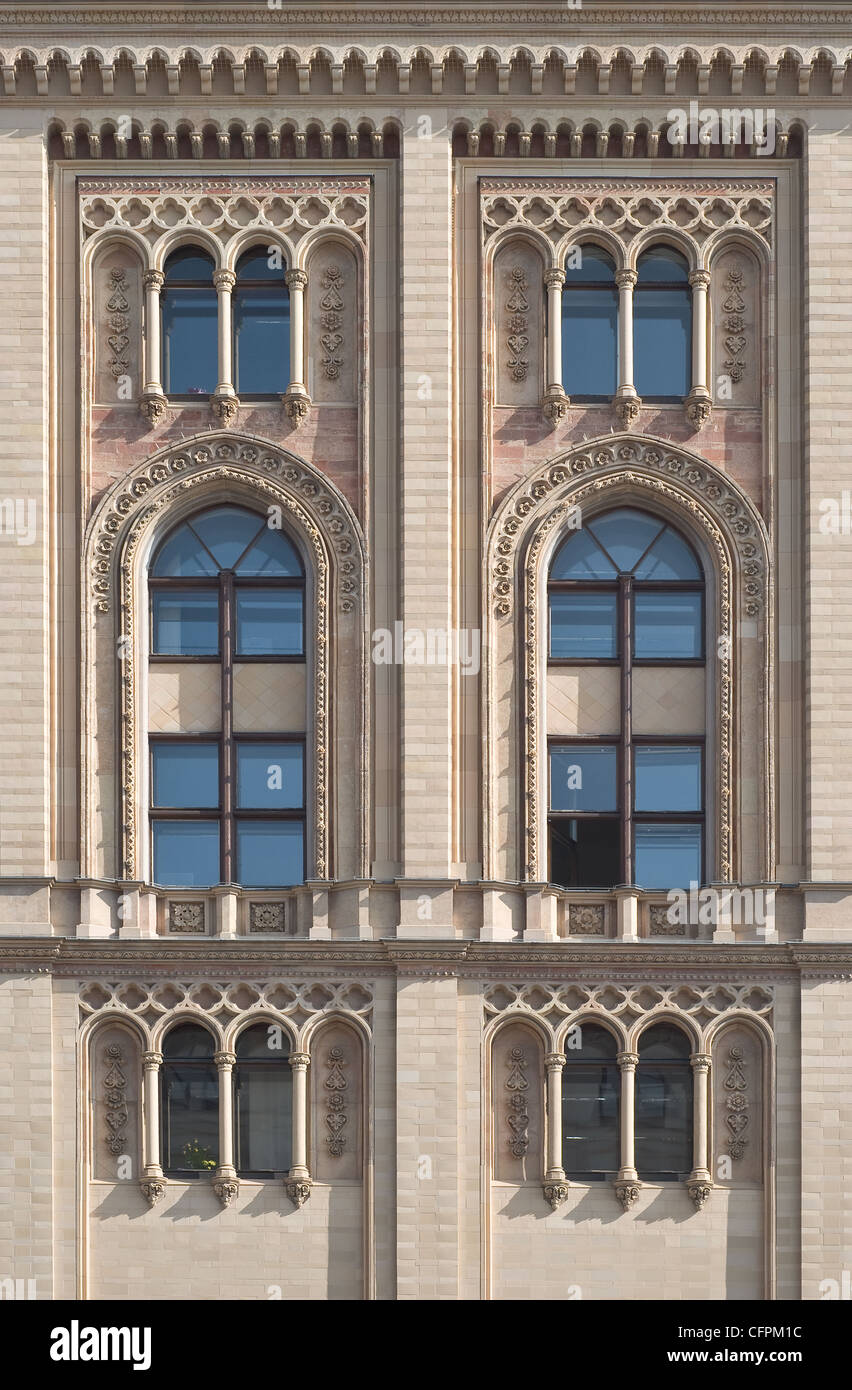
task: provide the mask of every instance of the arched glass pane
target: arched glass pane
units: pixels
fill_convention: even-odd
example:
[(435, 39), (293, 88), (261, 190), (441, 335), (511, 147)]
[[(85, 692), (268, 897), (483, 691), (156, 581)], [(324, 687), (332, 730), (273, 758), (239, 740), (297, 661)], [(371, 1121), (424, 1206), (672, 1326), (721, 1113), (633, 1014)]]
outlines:
[(213, 1059), (215, 1046), (213, 1037), (207, 1029), (195, 1024), (181, 1024), (171, 1029), (164, 1038), (163, 1055), (165, 1059), (196, 1060)]
[(634, 568), (654, 538), (664, 528), (661, 519), (632, 509), (622, 508), (607, 513), (587, 523), (589, 529), (600, 543), (621, 573), (630, 573)]
[(609, 399), (617, 387), (617, 340), (618, 298), (614, 280), (614, 266), (610, 257), (598, 247), (584, 246), (581, 250), (581, 263), (575, 267), (568, 260), (562, 300), (562, 342), (563, 386), (570, 397), (581, 399), (598, 398)]
[(562, 1111), (563, 1165), (567, 1176), (582, 1180), (602, 1180), (620, 1167), (619, 1119), (620, 1075), (615, 1059), (617, 1047), (615, 1040), (607, 1030), (583, 1022), (577, 1030), (581, 1045), (575, 1049), (568, 1041), (563, 1079)]
[(291, 1161), (292, 1075), (287, 1058), (288, 1043), (281, 1030), (264, 1024), (252, 1028), (241, 1034), (237, 1041), (237, 1062), (233, 1074), (236, 1165), (239, 1172), (269, 1175), (288, 1171)]
[(639, 258), (637, 283), (634, 294), (634, 347), (635, 385), (640, 396), (649, 399), (681, 399), (689, 393), (691, 380), (692, 307), (688, 278), (688, 265), (680, 254), (666, 247), (656, 247)]
[(692, 1168), (693, 1096), (692, 1070), (689, 1062), (690, 1042), (685, 1033), (674, 1025), (661, 1023), (645, 1031), (639, 1038), (639, 1061), (636, 1084), (636, 1163), (640, 1177), (653, 1181), (669, 1181), (685, 1176)]
[(154, 577), (215, 577), (219, 571), (197, 536), (185, 523), (170, 535), (160, 547), (150, 571)]
[(285, 392), (289, 381), (290, 303), (283, 265), (272, 264), (264, 248), (254, 248), (241, 258), (237, 267), (237, 283), (233, 298), (233, 313), (235, 384), (238, 393), (246, 395), (273, 395)]
[(683, 255), (675, 249), (665, 246), (657, 246), (641, 254), (637, 266), (637, 285), (650, 284), (688, 284), (688, 263)]
[(552, 562), (550, 578), (554, 580), (577, 580), (588, 579), (615, 580), (618, 572), (587, 530), (579, 530), (570, 535), (562, 544), (557, 551)]
[(261, 280), (281, 284), (286, 271), (280, 251), (277, 247), (257, 246), (244, 253), (238, 260), (235, 273), (237, 282)]
[(237, 507), (222, 506), (211, 509), (192, 519), (192, 527), (207, 547), (221, 569), (233, 569), (242, 555), (265, 524), (262, 516)]
[(192, 246), (186, 246), (178, 249), (167, 258), (164, 268), (164, 278), (167, 285), (173, 282), (195, 281), (204, 284), (211, 283), (215, 265), (212, 256), (200, 249)]
[(690, 1039), (683, 1029), (674, 1024), (662, 1022), (644, 1030), (639, 1038), (638, 1049), (640, 1060), (660, 1060), (667, 1061), (688, 1060), (691, 1050)]
[(676, 532), (667, 527), (635, 571), (635, 578), (659, 581), (701, 579), (702, 573), (693, 551), (689, 546)]
[(277, 529), (267, 525), (237, 565), (237, 574), (247, 576), (260, 576), (299, 577), (303, 572), (297, 551), (291, 542)]
[(196, 247), (184, 247), (171, 254), (165, 265), (165, 286), (161, 297), (163, 330), (162, 335), (163, 377), (166, 393), (176, 395), (203, 395), (213, 393), (218, 379), (218, 296), (212, 282), (214, 263), (211, 257)]

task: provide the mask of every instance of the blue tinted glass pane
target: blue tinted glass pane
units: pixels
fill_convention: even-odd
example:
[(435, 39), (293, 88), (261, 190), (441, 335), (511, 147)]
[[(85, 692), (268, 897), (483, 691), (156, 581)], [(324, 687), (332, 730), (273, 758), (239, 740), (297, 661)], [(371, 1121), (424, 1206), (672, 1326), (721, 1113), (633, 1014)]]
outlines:
[(687, 580), (701, 577), (701, 571), (694, 554), (685, 541), (668, 527), (654, 544), (648, 554), (635, 571), (635, 578), (650, 580)]
[(216, 655), (218, 651), (218, 592), (202, 590), (170, 590), (152, 590), (152, 603), (153, 653), (165, 655)]
[(304, 827), (300, 821), (237, 821), (237, 876), (240, 884), (252, 887), (283, 887), (303, 881), (303, 851)]
[(560, 547), (555, 556), (551, 568), (551, 578), (555, 580), (574, 579), (598, 579), (613, 580), (617, 578), (617, 572), (588, 531), (582, 529), (572, 534)]
[[(236, 276), (238, 281), (247, 280), (268, 280), (284, 286), (285, 269), (279, 248), (259, 246), (245, 253), (239, 260), (236, 267)], [(270, 255), (271, 250), (274, 254)]]
[(289, 384), (289, 299), (285, 290), (270, 285), (270, 288), (239, 289), (234, 301), (234, 324), (236, 387), (238, 393), (272, 395), (283, 393)]
[(636, 825), (635, 830), (635, 885), (647, 890), (666, 891), (673, 889), (687, 890), (691, 882), (701, 882), (702, 827), (698, 825)]
[(638, 1051), (641, 1059), (658, 1060), (688, 1060), (691, 1050), (690, 1040), (683, 1030), (671, 1024), (661, 1023), (643, 1031), (639, 1038)]
[(617, 656), (617, 596), (613, 594), (553, 593), (549, 597), (550, 619), (550, 657), (580, 660), (595, 658), (613, 658)]
[(225, 506), (212, 509), (192, 519), (192, 526), (208, 548), (222, 569), (231, 569), (264, 525), (264, 518), (258, 514), (238, 508)]
[(215, 389), (218, 378), (218, 353), (217, 330), (218, 301), (216, 289), (209, 290), (171, 289), (163, 295), (163, 368), (165, 392), (175, 395), (210, 395)]
[(299, 743), (241, 743), (237, 749), (237, 807), (251, 809), (289, 809), (301, 807), (303, 803), (303, 748)]
[(683, 398), (689, 393), (691, 379), (691, 346), (692, 324), (691, 302), (688, 290), (652, 288), (636, 292), (634, 302), (634, 345), (635, 383), (638, 394), (647, 399), (666, 397)]
[(184, 577), (216, 576), (219, 571), (197, 538), (187, 525), (183, 525), (168, 539), (158, 552), (152, 571), (153, 576), (163, 577), (173, 576)]
[(663, 527), (662, 521), (647, 514), (626, 508), (621, 508), (592, 519), (588, 524), (589, 528), (609, 555), (621, 573), (630, 573), (644, 552)]
[(170, 1029), (164, 1041), (163, 1054), (166, 1059), (198, 1059), (213, 1058), (215, 1047), (213, 1036), (204, 1028), (193, 1024), (184, 1024)]
[(698, 593), (661, 593), (640, 591), (635, 594), (634, 653), (637, 659), (700, 659), (702, 652), (702, 595)]
[(296, 550), (289, 540), (277, 528), (266, 525), (236, 568), (240, 575), (260, 575), (296, 577), (303, 573)]
[(601, 248), (587, 243), (579, 247), (572, 247), (566, 258), (565, 268), (566, 286), (570, 286), (592, 282), (614, 282), (614, 263), (611, 257)]
[(219, 827), (217, 821), (153, 821), (153, 879), (156, 884), (173, 887), (201, 887), (217, 884), (220, 878), (219, 857)]
[(688, 265), (684, 257), (674, 249), (663, 246), (658, 246), (640, 256), (637, 267), (639, 284), (656, 283), (688, 283)]
[(237, 655), (300, 655), (302, 651), (302, 621), (303, 595), (301, 590), (257, 590), (243, 589), (236, 592), (237, 626)]
[(563, 384), (568, 395), (574, 397), (602, 396), (608, 398), (614, 394), (617, 384), (617, 297), (614, 290), (588, 288), (566, 291), (563, 296), (562, 321)]
[(573, 745), (550, 749), (551, 809), (561, 811), (615, 811), (617, 807), (617, 750), (610, 746), (590, 746)]
[(702, 802), (701, 787), (701, 749), (695, 746), (640, 746), (635, 747), (635, 810), (640, 811), (662, 812), (681, 811), (700, 811)]
[(166, 283), (174, 280), (212, 282), (214, 263), (212, 257), (197, 248), (189, 246), (179, 249), (171, 254), (165, 264), (164, 271)]
[(171, 742), (152, 744), (152, 804), (156, 807), (179, 807), (206, 808), (219, 806), (219, 758), (217, 744), (195, 743), (180, 744)]

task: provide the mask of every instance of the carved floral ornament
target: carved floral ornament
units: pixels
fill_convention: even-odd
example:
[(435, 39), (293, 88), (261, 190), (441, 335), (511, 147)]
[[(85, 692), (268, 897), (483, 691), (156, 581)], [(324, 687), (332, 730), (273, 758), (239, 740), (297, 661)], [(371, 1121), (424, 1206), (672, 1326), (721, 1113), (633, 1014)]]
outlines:
[(646, 231), (673, 233), (680, 244), (689, 243), (695, 268), (705, 265), (718, 238), (733, 231), (764, 250), (773, 245), (774, 185), (767, 181), (694, 179), (681, 181), (565, 179), (492, 179), (480, 181), (482, 244), (488, 244), (516, 231), (533, 232), (539, 242), (545, 241), (553, 247), (553, 265), (561, 263), (567, 243), (590, 233), (604, 234), (623, 248), (624, 265), (631, 264), (631, 246)]

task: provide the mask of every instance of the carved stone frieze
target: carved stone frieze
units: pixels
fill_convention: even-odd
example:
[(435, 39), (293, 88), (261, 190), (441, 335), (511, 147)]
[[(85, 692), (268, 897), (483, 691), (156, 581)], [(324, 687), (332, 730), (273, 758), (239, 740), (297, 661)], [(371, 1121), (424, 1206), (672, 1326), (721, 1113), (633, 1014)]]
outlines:
[(696, 1017), (717, 1017), (734, 1011), (752, 1013), (767, 1019), (771, 1014), (774, 1002), (774, 988), (764, 984), (714, 984), (702, 987), (691, 983), (665, 985), (647, 983), (619, 986), (612, 983), (517, 984), (502, 981), (486, 986), (483, 999), (486, 1018), (511, 1013), (521, 1015), (532, 1012), (557, 1022), (574, 1015), (601, 1013), (617, 1018), (623, 1016), (626, 1022), (639, 1016), (676, 1012)]
[(723, 284), (722, 317), (723, 343), (725, 354), (722, 364), (725, 371), (733, 383), (741, 382), (747, 367), (746, 356), (748, 345), (745, 315), (747, 303), (742, 291), (745, 273), (742, 265), (734, 264), (729, 269)]
[(534, 231), (552, 244), (554, 264), (561, 261), (565, 244), (598, 230), (621, 244), (625, 260), (629, 259), (632, 244), (649, 229), (676, 231), (679, 240), (692, 244), (695, 265), (703, 264), (705, 248), (732, 230), (758, 244), (773, 244), (774, 189), (771, 181), (748, 179), (707, 179), (657, 180), (581, 178), (526, 179), (494, 177), (480, 182), (482, 240), (486, 244), (515, 230)]
[(126, 980), (119, 984), (97, 981), (82, 987), (78, 997), (81, 1017), (108, 1014), (112, 1017), (132, 1014), (143, 1027), (182, 1009), (202, 1012), (225, 1022), (236, 1014), (271, 1012), (289, 1018), (333, 1013), (352, 1014), (364, 1020), (369, 1018), (373, 1002), (372, 986), (363, 982), (305, 979), (297, 982), (273, 978), (260, 981), (244, 979), (230, 985), (206, 980), (191, 985), (171, 979), (157, 983), (149, 980)]

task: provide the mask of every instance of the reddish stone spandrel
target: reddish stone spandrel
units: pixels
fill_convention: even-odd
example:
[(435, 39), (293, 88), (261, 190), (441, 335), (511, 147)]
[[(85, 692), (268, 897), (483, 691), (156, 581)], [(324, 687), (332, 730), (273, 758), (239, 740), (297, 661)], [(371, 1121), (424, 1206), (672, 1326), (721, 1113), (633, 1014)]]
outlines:
[[(244, 404), (228, 434), (249, 436), (285, 449), (316, 468), (339, 487), (358, 515), (362, 515), (361, 495), (363, 491), (359, 455), (358, 407), (337, 404), (314, 406), (298, 428), (291, 425), (281, 404)], [(103, 492), (141, 463), (166, 448), (186, 444), (192, 437), (221, 429), (206, 401), (170, 407), (165, 420), (153, 429), (134, 403), (93, 409), (91, 427), (91, 495), (93, 508)]]
[[(587, 441), (605, 442), (607, 436), (624, 432), (613, 410), (608, 406), (573, 406), (555, 430), (551, 428), (538, 407), (495, 407), (493, 411), (493, 470), (490, 482), (492, 510), (514, 484), (569, 448)], [(762, 414), (760, 409), (715, 409), (702, 431), (693, 432), (681, 407), (649, 407), (643, 408), (632, 434), (650, 436), (688, 449), (731, 476), (762, 512), (764, 508), (762, 449)]]

